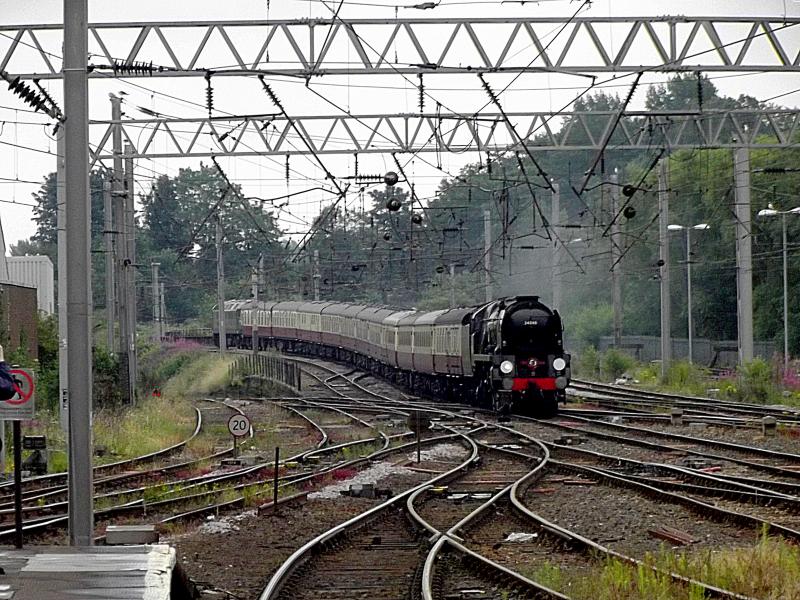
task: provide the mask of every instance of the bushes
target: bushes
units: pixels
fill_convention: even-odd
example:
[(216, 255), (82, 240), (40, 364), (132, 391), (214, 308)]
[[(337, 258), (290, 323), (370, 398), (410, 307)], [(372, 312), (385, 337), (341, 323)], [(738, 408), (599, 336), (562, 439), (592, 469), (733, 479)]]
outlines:
[(594, 346), (589, 346), (579, 352), (577, 356), (577, 360), (573, 363), (575, 367), (575, 375), (591, 379), (597, 379), (600, 375), (600, 363), (602, 356)]
[(670, 390), (698, 395), (706, 395), (708, 373), (706, 369), (688, 361), (676, 361), (671, 364), (664, 377), (662, 383)]
[(624, 373), (629, 372), (635, 367), (636, 361), (625, 353), (613, 348), (601, 353), (593, 346), (588, 346), (578, 354), (576, 376), (592, 379), (603, 379), (612, 380), (617, 378)]
[(569, 330), (578, 348), (592, 347), (596, 348), (599, 344), (600, 338), (611, 333), (613, 321), (613, 310), (611, 306), (607, 304), (599, 304), (585, 308), (573, 316), (570, 320), (570, 326)]
[(777, 390), (774, 381), (772, 368), (767, 362), (762, 359), (756, 359), (741, 366), (738, 371), (739, 377), (738, 399), (742, 401), (751, 402), (766, 403), (773, 400), (777, 395)]

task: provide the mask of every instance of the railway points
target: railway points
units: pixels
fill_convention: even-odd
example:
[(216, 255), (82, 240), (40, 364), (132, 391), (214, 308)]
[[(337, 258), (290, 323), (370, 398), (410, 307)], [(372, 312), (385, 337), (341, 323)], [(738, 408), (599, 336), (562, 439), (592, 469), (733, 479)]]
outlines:
[[(0, 542), (27, 548), (0, 552), (0, 598), (62, 600), (75, 596), (171, 598), (175, 600), (512, 600), (676, 600), (800, 598), (800, 359), (796, 294), (800, 139), (798, 38), (800, 10), (794, 3), (762, 2), (744, 14), (708, 0), (663, 9), (630, 0), (529, 2), (443, 0), (396, 6), (382, 0), (222, 5), (200, 0), (189, 9), (148, 0), (129, 6), (64, 0), (60, 13), (42, 0), (30, 11), (10, 2), (0, 20), (0, 161), (6, 198), (0, 198), (0, 382), (0, 415), (14, 420), (14, 482), (0, 480)], [(25, 462), (17, 450), (21, 429), (43, 443)]]

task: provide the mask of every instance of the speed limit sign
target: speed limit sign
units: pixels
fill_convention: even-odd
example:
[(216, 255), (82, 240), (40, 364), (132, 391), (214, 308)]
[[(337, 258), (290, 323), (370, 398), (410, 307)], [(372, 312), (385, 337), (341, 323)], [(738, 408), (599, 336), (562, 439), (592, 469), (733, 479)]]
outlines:
[(235, 437), (243, 437), (249, 433), (251, 426), (250, 420), (246, 415), (240, 414), (233, 414), (228, 421), (228, 428), (230, 433)]

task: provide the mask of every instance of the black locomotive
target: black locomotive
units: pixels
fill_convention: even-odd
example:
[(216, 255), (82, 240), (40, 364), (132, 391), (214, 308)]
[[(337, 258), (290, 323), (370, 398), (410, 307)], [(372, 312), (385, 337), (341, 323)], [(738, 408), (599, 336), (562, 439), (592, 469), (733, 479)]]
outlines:
[(559, 400), (563, 400), (570, 378), (570, 357), (563, 350), (561, 317), (532, 295), (498, 299), (477, 307), (447, 309), (427, 312), (326, 301), (304, 302), (264, 302), (228, 301), (225, 306), (226, 338), (229, 346), (251, 348), (255, 339), (261, 349), (276, 348), (282, 351), (321, 357), (348, 363), (411, 389), (414, 393), (491, 407), (504, 414), (510, 411), (548, 416), (556, 413)]

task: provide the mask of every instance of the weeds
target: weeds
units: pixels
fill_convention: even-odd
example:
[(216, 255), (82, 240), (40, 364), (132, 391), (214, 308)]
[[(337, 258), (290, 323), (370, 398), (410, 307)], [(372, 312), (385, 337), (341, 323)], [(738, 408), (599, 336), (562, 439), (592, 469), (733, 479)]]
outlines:
[(764, 531), (754, 545), (737, 548), (710, 549), (692, 554), (678, 553), (665, 549), (654, 555), (647, 555), (643, 564), (635, 566), (614, 558), (598, 560), (590, 570), (573, 571), (555, 563), (545, 563), (524, 574), (547, 587), (567, 593), (574, 600), (686, 600), (703, 600), (705, 596), (702, 588), (695, 585), (684, 587), (673, 582), (667, 573), (673, 572), (698, 581), (746, 596), (772, 600), (800, 598), (800, 548), (782, 539), (768, 536)]

